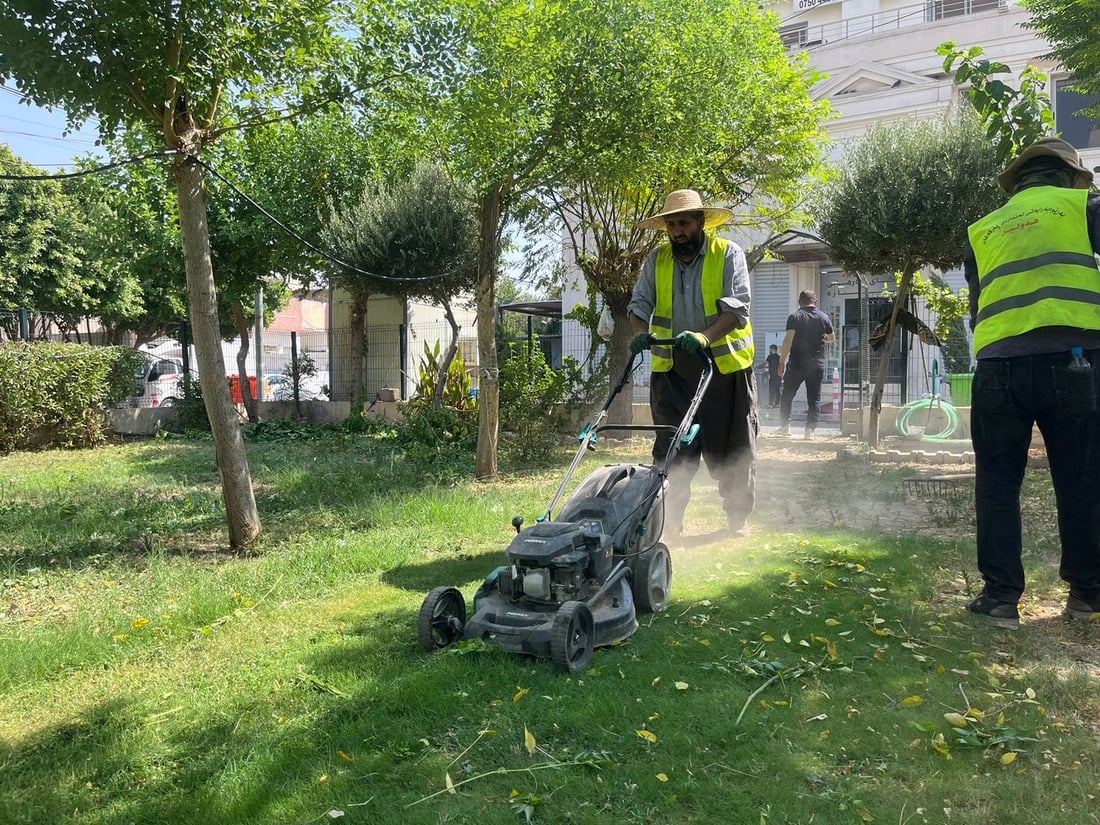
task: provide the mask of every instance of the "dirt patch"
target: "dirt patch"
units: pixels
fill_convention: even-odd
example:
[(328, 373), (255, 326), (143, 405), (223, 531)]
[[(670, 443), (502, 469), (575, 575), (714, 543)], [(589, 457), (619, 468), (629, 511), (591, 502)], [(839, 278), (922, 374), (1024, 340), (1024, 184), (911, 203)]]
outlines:
[(750, 522), (770, 531), (794, 531), (829, 527), (881, 532), (893, 535), (910, 534), (917, 531), (935, 538), (956, 538), (963, 534), (973, 535), (973, 469), (965, 464), (931, 465), (920, 461), (874, 462), (851, 439), (819, 434), (816, 440), (759, 438), (756, 506)]

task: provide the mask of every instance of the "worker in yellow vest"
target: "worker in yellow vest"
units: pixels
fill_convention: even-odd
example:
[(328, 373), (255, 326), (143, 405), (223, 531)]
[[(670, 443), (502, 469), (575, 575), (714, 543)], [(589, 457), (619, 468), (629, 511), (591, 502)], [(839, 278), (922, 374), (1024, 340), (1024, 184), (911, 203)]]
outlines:
[[(668, 232), (668, 240), (647, 256), (627, 310), (634, 335), (629, 343), (633, 354), (652, 348), (650, 406), (654, 424), (677, 426), (685, 416), (698, 384), (701, 366), (697, 351), (708, 347), (717, 368), (695, 417), (701, 431), (695, 443), (680, 451), (670, 470), (665, 507), (665, 537), (673, 543), (680, 539), (692, 481), (702, 457), (717, 483), (731, 533), (737, 537), (751, 534), (747, 519), (755, 503), (757, 415), (752, 328), (749, 319), (750, 286), (746, 259), (741, 247), (706, 230), (728, 223), (733, 213), (724, 207), (704, 206), (698, 191), (683, 189), (668, 194), (662, 211), (639, 222), (639, 227)], [(654, 461), (663, 460), (670, 446), (670, 433), (658, 432), (653, 449)], [(653, 340), (675, 338), (676, 346), (653, 345)]]
[(1021, 153), (997, 179), (1011, 199), (967, 228), (970, 247), (964, 260), (977, 365), (972, 383), (971, 426), (976, 468), (976, 537), (978, 566), (984, 580), (984, 588), (967, 609), (1011, 630), (1019, 626), (1018, 603), (1026, 585), (1022, 556), (1020, 492), (1035, 424), (1044, 440), (1056, 497), (1061, 548), (1060, 576), (1070, 587), (1064, 614), (1083, 621), (1100, 611), (1100, 417), (1098, 413), (1096, 368), (1100, 363), (1100, 275), (1095, 256), (1100, 250), (1100, 195), (1090, 193), (1094, 174), (1083, 165), (1076, 149), (1062, 139), (1039, 139)]

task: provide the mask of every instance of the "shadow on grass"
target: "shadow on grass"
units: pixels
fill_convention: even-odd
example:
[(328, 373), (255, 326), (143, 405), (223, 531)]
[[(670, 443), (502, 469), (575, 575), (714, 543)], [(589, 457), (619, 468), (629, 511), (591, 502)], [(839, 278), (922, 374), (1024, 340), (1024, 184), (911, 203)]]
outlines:
[[(464, 555), (459, 557), (444, 557), (421, 563), (405, 564), (382, 573), (381, 580), (394, 587), (413, 592), (422, 592), (426, 595), (432, 588), (439, 586), (456, 586), (461, 588), (467, 583), (474, 581), (480, 582), (499, 566), (504, 564), (506, 560), (503, 550)], [(472, 599), (472, 592), (465, 594), (468, 600)]]

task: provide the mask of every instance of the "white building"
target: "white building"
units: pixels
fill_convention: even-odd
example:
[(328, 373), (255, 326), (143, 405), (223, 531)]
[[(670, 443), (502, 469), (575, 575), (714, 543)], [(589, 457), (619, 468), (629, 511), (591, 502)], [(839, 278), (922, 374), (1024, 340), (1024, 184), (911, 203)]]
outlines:
[[(982, 46), (988, 59), (1004, 62), (1017, 74), (1030, 65), (1047, 72), (1058, 133), (1080, 149), (1086, 165), (1100, 164), (1100, 129), (1075, 113), (1092, 100), (1068, 91), (1070, 77), (1058, 64), (1040, 59), (1050, 46), (1024, 25), (1029, 13), (1010, 0), (827, 0), (785, 0), (772, 4), (780, 19), (780, 34), (792, 51), (807, 51), (814, 67), (827, 76), (811, 90), (816, 98), (829, 100), (837, 116), (826, 125), (832, 140), (830, 159), (840, 161), (846, 142), (859, 138), (874, 124), (905, 119), (941, 117), (954, 106), (968, 104), (963, 93), (943, 71), (943, 59), (935, 51), (940, 44), (952, 40), (961, 47)], [(767, 353), (767, 346), (780, 340), (800, 290), (811, 289), (819, 295), (821, 308), (833, 318), (838, 340), (830, 353), (829, 369), (846, 366), (844, 404), (850, 406), (859, 400), (858, 382), (854, 377), (858, 357), (842, 355), (845, 348), (858, 347), (858, 281), (828, 260), (827, 248), (799, 240), (781, 247), (782, 260), (761, 262), (753, 272), (752, 318), (758, 361)], [(918, 399), (930, 390), (931, 359), (940, 358), (938, 351), (915, 343), (906, 352), (899, 379), (883, 398), (888, 404)], [(893, 285), (894, 273), (875, 273), (867, 289), (871, 302), (871, 326), (889, 301), (880, 298), (884, 284)], [(582, 288), (565, 292), (564, 313), (587, 298)], [(732, 235), (746, 249), (764, 240), (760, 237)], [(964, 286), (961, 270), (943, 274), (954, 287)], [(825, 388), (821, 397), (826, 406), (831, 399), (831, 390)]]

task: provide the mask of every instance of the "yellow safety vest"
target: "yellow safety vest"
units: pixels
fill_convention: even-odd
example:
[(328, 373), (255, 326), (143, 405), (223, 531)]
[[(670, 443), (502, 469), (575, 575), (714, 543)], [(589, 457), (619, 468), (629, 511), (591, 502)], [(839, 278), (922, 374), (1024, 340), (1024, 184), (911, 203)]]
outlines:
[[(673, 262), (671, 244), (665, 244), (659, 249), (655, 264), (655, 307), (649, 330), (658, 338), (672, 338)], [(723, 278), (728, 241), (707, 233), (707, 249), (702, 266), (702, 283), (704, 310), (708, 327), (718, 316), (718, 302), (723, 296)], [(755, 355), (751, 324), (747, 322), (743, 328), (735, 329), (720, 340), (711, 342), (710, 351), (720, 372), (726, 374), (752, 367)], [(673, 364), (672, 348), (666, 345), (651, 347), (651, 364), (654, 372), (670, 371)]]
[(1086, 210), (1088, 191), (1040, 185), (1020, 191), (1008, 203), (968, 227), (968, 233), (977, 264), (980, 287), (977, 318), (974, 330), (974, 349), (976, 356), (991, 343), (1043, 327), (1059, 326), (1100, 331), (1100, 275), (1088, 234)]

